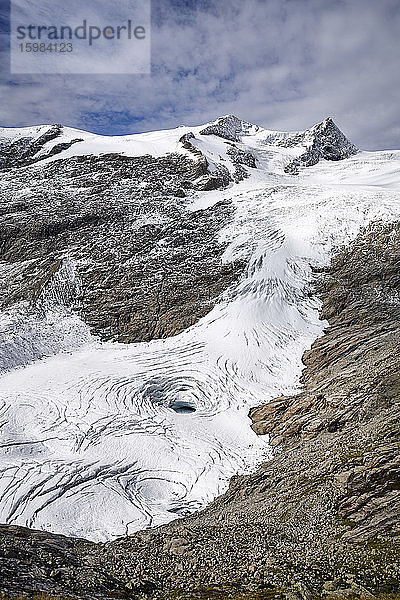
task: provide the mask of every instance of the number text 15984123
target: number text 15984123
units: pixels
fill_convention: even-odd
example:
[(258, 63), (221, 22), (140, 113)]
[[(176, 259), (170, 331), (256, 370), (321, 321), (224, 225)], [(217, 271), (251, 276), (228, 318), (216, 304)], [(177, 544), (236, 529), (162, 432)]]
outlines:
[(45, 52), (64, 53), (73, 51), (73, 47), (72, 43), (33, 43), (28, 42), (24, 43), (20, 43), (19, 46), (21, 52)]

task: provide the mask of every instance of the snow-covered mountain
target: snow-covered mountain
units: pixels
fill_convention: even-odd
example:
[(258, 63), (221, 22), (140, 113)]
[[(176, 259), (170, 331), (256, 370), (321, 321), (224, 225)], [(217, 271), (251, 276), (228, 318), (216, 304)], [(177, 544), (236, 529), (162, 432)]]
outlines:
[(0, 382), (0, 521), (102, 540), (168, 521), (202, 507), (225, 489), (231, 475), (251, 469), (270, 452), (268, 444), (251, 431), (247, 415), (250, 408), (298, 390), (302, 355), (327, 324), (319, 320), (319, 303), (313, 291), (314, 268), (328, 265), (332, 251), (355, 237), (362, 226), (377, 220), (391, 221), (400, 218), (400, 152), (359, 152), (329, 118), (305, 131), (290, 133), (270, 131), (228, 115), (206, 125), (136, 135), (107, 137), (55, 125), (0, 130), (0, 363), (2, 371)]
[(226, 115), (207, 125), (194, 127), (180, 127), (170, 130), (123, 136), (102, 136), (59, 125), (46, 125), (22, 128), (0, 128), (0, 167), (5, 168), (31, 164), (37, 162), (91, 154), (120, 153), (127, 156), (140, 156), (148, 154), (157, 157), (173, 152), (183, 153), (181, 135), (190, 134), (197, 137), (200, 144), (204, 144), (205, 153), (215, 151), (215, 137), (212, 144), (203, 137), (211, 135), (226, 141), (236, 142), (250, 148), (270, 148), (271, 152), (277, 146), (280, 154), (286, 157), (288, 168), (295, 159), (297, 166), (309, 166), (318, 162), (321, 158), (329, 160), (341, 160), (357, 153), (357, 149), (338, 128), (330, 117), (307, 130), (299, 132), (281, 132), (268, 130), (239, 119), (233, 115)]

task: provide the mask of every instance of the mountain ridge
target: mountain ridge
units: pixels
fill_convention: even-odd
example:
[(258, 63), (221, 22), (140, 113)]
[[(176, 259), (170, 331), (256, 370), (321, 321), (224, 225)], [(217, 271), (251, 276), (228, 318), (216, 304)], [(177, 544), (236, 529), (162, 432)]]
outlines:
[[(80, 154), (79, 145), (86, 141), (88, 144), (86, 152), (91, 155), (101, 152), (101, 143), (108, 151), (129, 152), (129, 145), (135, 144), (136, 139), (140, 142), (163, 133), (172, 138), (163, 151), (168, 152), (180, 151), (177, 144), (183, 129), (201, 136), (212, 135), (234, 142), (241, 142), (243, 136), (248, 137), (256, 136), (260, 145), (279, 145), (283, 147), (301, 146), (305, 149), (287, 168), (287, 172), (297, 174), (299, 166), (309, 166), (315, 164), (322, 158), (329, 160), (338, 160), (349, 157), (357, 152), (357, 148), (352, 144), (329, 117), (301, 132), (274, 132), (242, 120), (233, 115), (225, 115), (208, 124), (195, 127), (182, 126), (169, 130), (139, 134), (111, 136), (104, 136), (70, 128), (58, 124), (12, 129), (0, 128), (0, 168), (7, 168), (11, 165), (27, 165), (54, 157), (63, 158), (65, 151), (76, 145), (67, 156), (73, 156), (74, 152)], [(145, 150), (152, 154), (151, 142)], [(124, 141), (128, 148), (121, 146)], [(97, 140), (100, 146), (96, 148)]]

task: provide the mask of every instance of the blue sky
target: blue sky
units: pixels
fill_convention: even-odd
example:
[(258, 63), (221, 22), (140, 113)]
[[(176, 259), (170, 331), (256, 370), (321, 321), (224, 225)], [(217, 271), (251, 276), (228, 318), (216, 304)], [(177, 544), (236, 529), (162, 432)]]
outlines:
[[(56, 122), (104, 134), (121, 134), (173, 127), (182, 124), (194, 125), (207, 122), (223, 114), (232, 113), (244, 119), (272, 129), (295, 130), (308, 127), (330, 114), (357, 146), (367, 149), (400, 148), (400, 0), (152, 0), (152, 75), (11, 75), (9, 71), (8, 34), (9, 1), (0, 0), (1, 35), (0, 40), (0, 126), (17, 126)], [(96, 0), (99, 12), (103, 3), (111, 0)]]

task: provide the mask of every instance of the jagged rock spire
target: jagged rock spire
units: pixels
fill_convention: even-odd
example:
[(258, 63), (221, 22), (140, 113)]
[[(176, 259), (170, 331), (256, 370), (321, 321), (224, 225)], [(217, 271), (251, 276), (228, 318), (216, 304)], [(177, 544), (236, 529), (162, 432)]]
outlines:
[(327, 117), (322, 121), (303, 133), (303, 137), (302, 144), (305, 148), (305, 152), (288, 164), (285, 169), (286, 173), (297, 174), (301, 166), (311, 166), (316, 164), (322, 159), (336, 161), (346, 159), (358, 152), (357, 148), (343, 133), (336, 125), (331, 117)]

